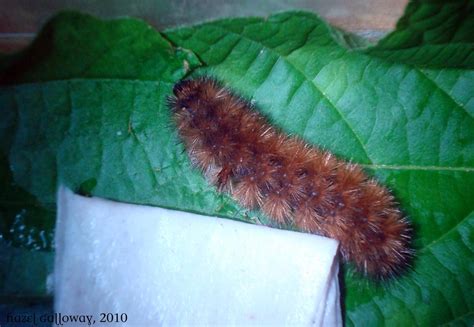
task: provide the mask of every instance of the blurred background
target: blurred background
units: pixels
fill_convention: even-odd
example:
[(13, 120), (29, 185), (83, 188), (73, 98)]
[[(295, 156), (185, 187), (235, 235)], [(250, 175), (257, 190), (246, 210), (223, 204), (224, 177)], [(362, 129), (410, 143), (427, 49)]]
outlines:
[(141, 18), (158, 29), (181, 25), (187, 25), (212, 19), (224, 17), (247, 16), (264, 16), (277, 11), (296, 9), (313, 11), (318, 13), (332, 24), (374, 41), (382, 37), (388, 32), (394, 28), (397, 20), (402, 14), (408, 0), (270, 0), (266, 1), (250, 0), (233, 1), (229, 0), (147, 0), (137, 1), (115, 0), (92, 0), (88, 1), (80, 0), (35, 0), (0, 0), (0, 52), (11, 53), (20, 50), (29, 43), (46, 20), (60, 10), (78, 10), (105, 18), (110, 18), (128, 16)]

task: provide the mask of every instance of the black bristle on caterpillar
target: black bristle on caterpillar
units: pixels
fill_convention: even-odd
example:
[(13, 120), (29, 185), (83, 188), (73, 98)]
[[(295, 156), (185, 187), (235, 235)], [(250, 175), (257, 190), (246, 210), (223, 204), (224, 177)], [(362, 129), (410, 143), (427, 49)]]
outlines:
[(250, 209), (259, 208), (274, 221), (281, 224), (291, 222), (300, 230), (337, 239), (340, 243), (340, 251), (344, 260), (353, 263), (358, 271), (377, 280), (387, 279), (400, 274), (408, 265), (413, 255), (411, 247), (411, 227), (398, 209), (390, 192), (365, 174), (359, 166), (338, 159), (330, 153), (309, 145), (298, 137), (286, 135), (268, 123), (249, 102), (242, 99), (213, 79), (203, 77), (178, 82), (173, 89), (174, 97), (170, 97), (170, 106), (181, 138), (191, 160), (219, 190), (227, 192), (243, 206)]

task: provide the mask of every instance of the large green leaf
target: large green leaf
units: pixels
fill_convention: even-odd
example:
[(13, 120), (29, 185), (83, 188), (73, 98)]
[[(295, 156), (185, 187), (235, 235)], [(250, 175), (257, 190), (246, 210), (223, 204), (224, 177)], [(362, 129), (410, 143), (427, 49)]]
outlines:
[(441, 68), (454, 67), (474, 69), (474, 2), (470, 0), (453, 0), (449, 1), (427, 0), (409, 2), (403, 17), (398, 21), (396, 30), (380, 41), (377, 46), (368, 49), (367, 53), (398, 62), (404, 62), (425, 67), (436, 67)]
[[(433, 48), (427, 59), (443, 57), (449, 64), (450, 69), (421, 68), (408, 61), (378, 53), (370, 55), (340, 45), (355, 44), (351, 36), (331, 28), (313, 14), (293, 12), (261, 18), (226, 19), (197, 26), (166, 31), (164, 36), (179, 48), (174, 47), (146, 25), (134, 20), (104, 22), (82, 15), (71, 13), (60, 15), (49, 24), (32, 47), (22, 55), (9, 59), (1, 81), (10, 85), (0, 91), (0, 115), (6, 118), (0, 127), (1, 145), (12, 171), (6, 175), (21, 192), (31, 193), (28, 204), (53, 210), (57, 180), (81, 192), (134, 203), (143, 203), (245, 220), (255, 215), (265, 222), (264, 216), (241, 209), (229, 197), (218, 194), (190, 165), (176, 134), (165, 101), (174, 83), (188, 72), (215, 76), (257, 104), (273, 123), (287, 132), (302, 135), (308, 142), (327, 148), (341, 157), (360, 163), (373, 175), (391, 188), (416, 229), (417, 256), (411, 272), (389, 284), (377, 286), (347, 272), (345, 276), (346, 324), (353, 325), (471, 324), (474, 319), (474, 268), (472, 264), (474, 231), (474, 128), (473, 73), (465, 62)], [(200, 58), (203, 68), (196, 68), (197, 61), (192, 52)], [(391, 43), (391, 51), (397, 51), (396, 39)], [(46, 54), (30, 65), (31, 58)], [(13, 204), (6, 200), (4, 207), (10, 208)], [(90, 35), (99, 35), (97, 43)], [(146, 62), (145, 70), (137, 62)]]
[(303, 13), (284, 13), (264, 19), (244, 19), (224, 20), (187, 28), (168, 31), (165, 35), (176, 44), (193, 50), (206, 65), (198, 73), (213, 74), (259, 104), (263, 112), (276, 124), (288, 132), (297, 133), (312, 143), (325, 147), (343, 157), (360, 163), (392, 189), (416, 228), (418, 254), (411, 273), (388, 286), (378, 287), (366, 283), (350, 274), (346, 275), (346, 295), (345, 299), (347, 324), (430, 325), (457, 321), (460, 317), (473, 319), (474, 268), (463, 259), (473, 257), (473, 249), (474, 169), (473, 72), (460, 69), (426, 69), (371, 57), (340, 46), (332, 37), (335, 32), (314, 15)]
[(174, 48), (150, 26), (137, 19), (124, 19), (105, 21), (86, 15), (74, 12), (63, 12), (54, 17), (44, 26), (39, 35), (28, 49), (19, 54), (3, 60), (8, 62), (0, 77), (0, 82), (5, 84), (59, 80), (74, 78), (104, 78), (146, 80), (160, 80), (170, 82), (178, 80), (198, 63), (193, 55), (186, 50)]
[[(161, 83), (161, 90), (168, 88), (199, 63), (196, 57), (188, 51), (174, 47), (158, 33), (145, 23), (134, 19), (103, 21), (90, 16), (72, 12), (66, 12), (58, 15), (46, 24), (33, 44), (22, 53), (7, 58), (0, 79), (3, 84), (32, 83), (23, 92), (12, 87), (3, 89), (0, 94), (1, 114), (3, 119), (0, 123), (0, 142), (4, 153), (10, 157), (8, 165), (2, 158), (1, 180), (7, 187), (0, 192), (2, 205), (2, 235), (8, 241), (31, 248), (50, 249), (55, 206), (54, 201), (57, 180), (56, 159), (58, 147), (64, 140), (69, 117), (72, 92), (68, 94), (68, 81), (75, 78), (82, 78), (91, 81), (96, 77), (120, 80), (125, 82), (154, 81)], [(85, 131), (96, 131), (83, 122)], [(43, 84), (49, 80), (58, 82), (52, 86)], [(167, 92), (154, 95), (162, 100)], [(16, 185), (11, 179), (11, 175), (15, 176)], [(63, 84), (63, 89), (53, 86)], [(87, 108), (93, 111), (97, 108)]]
[[(190, 51), (176, 48), (145, 23), (130, 18), (105, 22), (83, 14), (69, 12), (60, 14), (48, 22), (33, 44), (22, 53), (2, 58), (0, 80), (3, 85), (23, 84), (26, 88), (10, 86), (4, 87), (0, 92), (0, 143), (1, 147), (0, 164), (0, 180), (2, 184), (0, 191), (0, 236), (3, 253), (8, 252), (4, 246), (8, 244), (32, 249), (51, 250), (55, 211), (54, 197), (58, 174), (56, 164), (59, 146), (66, 134), (67, 114), (70, 110), (66, 92), (68, 83), (73, 79), (82, 78), (87, 82), (97, 76), (131, 83), (149, 80), (151, 84), (160, 85), (159, 89), (167, 91), (152, 96), (163, 100), (173, 84), (200, 62)], [(11, 285), (31, 285), (32, 274), (21, 274), (10, 269), (10, 264), (2, 264), (0, 273), (8, 282), (0, 288), (1, 295), (20, 294), (24, 296), (37, 296), (36, 288), (29, 291), (27, 287), (16, 288)], [(25, 255), (19, 256), (12, 254), (19, 266), (36, 269), (29, 256)], [(38, 269), (43, 274), (35, 275), (34, 280), (45, 280), (50, 270)], [(54, 88), (44, 83), (49, 80), (65, 86), (51, 93)], [(90, 179), (76, 188), (85, 192), (92, 186)], [(91, 127), (83, 120), (85, 130)], [(47, 91), (35, 94), (34, 89)], [(50, 260), (52, 256), (45, 256), (46, 260)], [(86, 108), (93, 112), (95, 108)]]
[(225, 215), (238, 209), (235, 203), (216, 193), (196, 170), (191, 169), (185, 153), (176, 136), (166, 104), (166, 96), (170, 94), (172, 84), (158, 81), (147, 81), (81, 79), (29, 84), (4, 89), (3, 97), (15, 97), (15, 108), (18, 112), (17, 133), (10, 152), (10, 161), (16, 181), (47, 207), (54, 205), (58, 175), (61, 182), (78, 191), (122, 201), (163, 206), (218, 215)]

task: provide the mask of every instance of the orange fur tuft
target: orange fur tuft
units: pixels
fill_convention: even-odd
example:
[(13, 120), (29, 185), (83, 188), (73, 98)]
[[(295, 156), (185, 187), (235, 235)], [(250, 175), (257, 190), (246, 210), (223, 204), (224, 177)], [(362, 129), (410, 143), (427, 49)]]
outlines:
[(365, 174), (360, 167), (337, 159), (331, 154), (309, 145), (299, 138), (287, 136), (270, 125), (250, 104), (208, 77), (179, 82), (174, 88), (174, 97), (170, 99), (170, 105), (182, 140), (192, 161), (219, 190), (229, 192), (240, 204), (249, 209), (258, 208), (279, 224), (293, 222), (300, 230), (333, 238), (339, 240), (342, 257), (347, 261), (353, 262), (360, 272), (378, 279), (384, 279), (399, 274), (407, 265), (413, 254), (410, 248), (411, 228), (399, 211), (390, 192)]

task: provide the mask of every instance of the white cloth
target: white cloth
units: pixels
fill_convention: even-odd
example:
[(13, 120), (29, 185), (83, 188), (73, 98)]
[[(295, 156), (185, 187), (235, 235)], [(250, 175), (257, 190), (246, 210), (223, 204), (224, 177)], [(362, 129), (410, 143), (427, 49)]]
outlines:
[(62, 187), (58, 194), (58, 215), (56, 232), (55, 293), (55, 309), (58, 319), (68, 315), (90, 315), (99, 323), (102, 313), (112, 313), (115, 327), (126, 316), (126, 326), (203, 325), (295, 325), (342, 326), (339, 298), (337, 252), (338, 242), (328, 238), (302, 233), (281, 230), (224, 219), (153, 207), (127, 204), (96, 198), (81, 197)]

